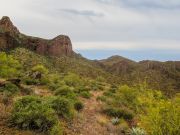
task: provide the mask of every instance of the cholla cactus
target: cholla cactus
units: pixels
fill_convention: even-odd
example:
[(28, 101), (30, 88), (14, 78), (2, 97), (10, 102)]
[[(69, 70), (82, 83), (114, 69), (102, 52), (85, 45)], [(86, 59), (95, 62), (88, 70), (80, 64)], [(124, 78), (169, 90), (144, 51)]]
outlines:
[(143, 129), (136, 127), (138, 128), (132, 128), (132, 131), (131, 129), (130, 135), (146, 135), (146, 133)]

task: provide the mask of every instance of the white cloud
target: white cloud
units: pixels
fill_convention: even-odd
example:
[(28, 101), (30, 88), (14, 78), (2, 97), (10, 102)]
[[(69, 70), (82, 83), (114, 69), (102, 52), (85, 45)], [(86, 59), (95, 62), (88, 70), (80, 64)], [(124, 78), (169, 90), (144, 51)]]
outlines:
[(180, 41), (164, 40), (160, 41), (160, 40), (152, 41), (138, 41), (114, 42), (75, 42), (74, 45), (74, 49), (77, 50), (113, 50), (130, 51), (137, 50), (135, 51), (146, 50), (163, 50), (180, 51)]
[[(180, 8), (179, 10), (180, 0), (107, 0), (45, 0), (0, 0), (1, 5), (0, 10), (0, 17), (6, 15), (10, 16), (15, 24), (23, 33), (46, 38), (52, 38), (60, 34), (68, 34), (72, 40), (75, 49), (119, 49), (123, 50), (136, 49), (157, 49), (161, 50), (166, 49), (179, 49), (180, 31)], [(72, 12), (61, 12), (65, 9)], [(72, 13), (75, 11), (76, 15)]]

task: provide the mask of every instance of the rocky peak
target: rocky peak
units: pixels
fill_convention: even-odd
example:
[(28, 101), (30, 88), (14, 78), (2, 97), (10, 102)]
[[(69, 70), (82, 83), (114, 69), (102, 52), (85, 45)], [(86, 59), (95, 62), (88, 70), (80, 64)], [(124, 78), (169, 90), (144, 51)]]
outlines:
[(18, 29), (14, 26), (9, 17), (5, 16), (4, 15), (0, 21), (0, 27), (3, 31), (12, 33), (13, 34), (19, 34), (20, 33)]
[(72, 49), (72, 45), (71, 41), (69, 37), (64, 35), (60, 35), (50, 40), (39, 38), (27, 36), (23, 34), (20, 33), (18, 29), (14, 26), (9, 17), (5, 16), (0, 20), (0, 51), (3, 50), (7, 50), (15, 48), (19, 46), (24, 47), (31, 50), (36, 52), (37, 53), (42, 55), (55, 56), (59, 57), (64, 55), (67, 56), (73, 56), (74, 52)]
[(73, 51), (72, 50), (72, 45), (71, 41), (69, 37), (65, 35), (60, 35), (51, 40), (51, 44), (49, 50), (50, 53), (55, 55), (56, 56), (60, 55), (58, 54), (63, 55), (61, 54), (66, 55), (68, 55), (66, 56), (72, 55)]

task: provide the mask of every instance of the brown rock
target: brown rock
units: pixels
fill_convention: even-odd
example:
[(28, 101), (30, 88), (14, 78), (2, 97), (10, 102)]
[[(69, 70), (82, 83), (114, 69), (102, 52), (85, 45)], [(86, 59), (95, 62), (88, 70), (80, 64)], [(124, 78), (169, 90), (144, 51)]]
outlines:
[(0, 26), (3, 31), (7, 32), (11, 32), (13, 34), (20, 34), (19, 30), (14, 26), (9, 17), (5, 16), (4, 15), (0, 21)]
[(64, 35), (61, 35), (57, 37), (53, 39), (52, 39), (49, 47), (48, 52), (50, 55), (59, 56), (63, 55), (70, 56), (73, 54), (71, 41), (69, 37)]
[(13, 24), (9, 18), (10, 17), (2, 17), (2, 18), (0, 21), (0, 51), (9, 50), (19, 46), (27, 48), (41, 55), (55, 56), (59, 57), (64, 55), (67, 56), (72, 56), (75, 54), (72, 49), (72, 45), (71, 41), (69, 37), (64, 35), (60, 35), (53, 39), (49, 40), (33, 37), (27, 36), (23, 34), (22, 35), (19, 31)]

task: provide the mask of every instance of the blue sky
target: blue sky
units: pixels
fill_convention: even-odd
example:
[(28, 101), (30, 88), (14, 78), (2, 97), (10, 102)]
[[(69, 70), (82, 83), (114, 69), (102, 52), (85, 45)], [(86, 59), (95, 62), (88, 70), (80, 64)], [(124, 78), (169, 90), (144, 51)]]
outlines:
[(99, 59), (108, 57), (112, 55), (119, 55), (127, 57), (137, 61), (145, 59), (162, 60), (162, 61), (171, 60), (180, 60), (180, 0), (0, 0), (1, 4), (0, 13), (0, 17), (5, 15), (10, 16), (15, 25), (19, 28), (22, 33), (49, 39), (61, 34), (65, 34), (71, 37), (74, 50), (82, 54), (86, 57), (92, 59)]

